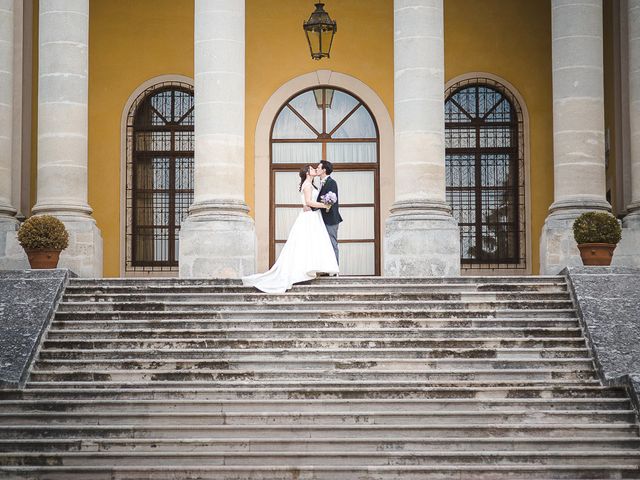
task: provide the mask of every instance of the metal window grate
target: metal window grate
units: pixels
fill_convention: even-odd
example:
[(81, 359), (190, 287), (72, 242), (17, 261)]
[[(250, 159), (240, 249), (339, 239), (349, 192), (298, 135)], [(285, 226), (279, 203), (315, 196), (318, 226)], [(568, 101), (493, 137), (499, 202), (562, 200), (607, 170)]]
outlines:
[(517, 101), (503, 85), (485, 78), (474, 78), (455, 84), (446, 92), (445, 113), (446, 181), (447, 200), (460, 227), (461, 262), (464, 269), (526, 269), (526, 245), (523, 116)]
[(194, 106), (192, 86), (179, 82), (165, 82), (149, 88), (138, 97), (130, 109), (127, 121), (126, 221), (126, 253), (125, 272), (177, 271), (179, 251), (179, 232), (181, 223), (187, 216), (189, 207), (193, 201), (194, 169)]

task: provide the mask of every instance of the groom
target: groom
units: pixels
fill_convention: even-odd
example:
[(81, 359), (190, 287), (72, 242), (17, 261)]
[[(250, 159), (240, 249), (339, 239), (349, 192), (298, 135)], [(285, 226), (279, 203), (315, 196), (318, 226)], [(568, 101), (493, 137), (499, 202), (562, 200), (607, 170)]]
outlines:
[(339, 212), (339, 205), (338, 186), (336, 181), (330, 176), (333, 171), (333, 167), (332, 163), (326, 160), (322, 160), (318, 165), (317, 170), (321, 180), (321, 187), (318, 196), (318, 201), (322, 201), (321, 197), (329, 192), (333, 192), (336, 196), (336, 201), (328, 211), (324, 208), (321, 209), (321, 213), (334, 250), (337, 262), (339, 263), (339, 255), (337, 235), (339, 224), (343, 220)]

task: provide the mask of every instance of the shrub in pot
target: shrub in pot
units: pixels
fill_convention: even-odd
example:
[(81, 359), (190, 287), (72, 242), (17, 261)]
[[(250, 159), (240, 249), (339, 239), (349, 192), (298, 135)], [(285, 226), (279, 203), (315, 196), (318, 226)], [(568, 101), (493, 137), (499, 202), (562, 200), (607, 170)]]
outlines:
[(56, 268), (59, 258), (60, 252), (67, 248), (69, 238), (68, 233), (63, 223), (55, 217), (48, 215), (31, 216), (20, 227), (17, 234), (18, 240), (21, 245), (24, 249), (28, 257), (32, 269)]
[(587, 212), (582, 214), (574, 221), (573, 228), (574, 237), (578, 245), (583, 263), (585, 265), (610, 265), (613, 252), (621, 238), (621, 227), (619, 222), (614, 215), (604, 212)]

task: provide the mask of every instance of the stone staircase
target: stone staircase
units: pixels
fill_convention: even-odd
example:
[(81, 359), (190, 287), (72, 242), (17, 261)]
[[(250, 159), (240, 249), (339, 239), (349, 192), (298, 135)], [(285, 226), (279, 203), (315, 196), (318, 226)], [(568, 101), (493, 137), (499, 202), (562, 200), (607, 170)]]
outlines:
[(563, 277), (480, 277), (408, 279), (342, 277), (319, 279), (283, 295), (268, 296), (225, 280), (131, 279), (71, 280), (24, 391), (0, 391), (0, 478), (68, 479), (395, 479), (640, 478), (640, 439), (635, 415), (625, 390), (602, 386), (598, 381)]

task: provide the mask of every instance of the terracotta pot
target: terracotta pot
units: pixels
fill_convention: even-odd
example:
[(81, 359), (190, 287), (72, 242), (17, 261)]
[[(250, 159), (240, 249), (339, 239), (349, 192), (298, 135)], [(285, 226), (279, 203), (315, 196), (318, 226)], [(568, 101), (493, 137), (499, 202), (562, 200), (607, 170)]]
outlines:
[(587, 243), (578, 245), (584, 266), (610, 266), (613, 254), (617, 244), (600, 243)]
[(45, 249), (25, 249), (30, 265), (32, 269), (53, 269), (57, 267), (61, 250)]

